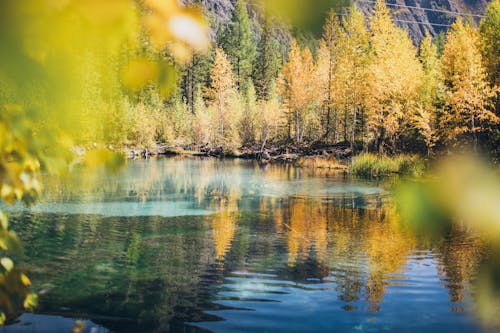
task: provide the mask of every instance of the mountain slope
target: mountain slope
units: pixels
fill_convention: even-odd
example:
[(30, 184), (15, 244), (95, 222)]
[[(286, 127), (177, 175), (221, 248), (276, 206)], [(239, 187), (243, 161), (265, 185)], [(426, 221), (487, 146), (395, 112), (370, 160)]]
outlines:
[[(474, 15), (483, 15), (489, 0), (386, 0), (387, 4), (391, 11), (397, 24), (407, 30), (414, 41), (419, 42), (425, 35), (426, 30), (433, 36), (439, 33), (447, 30), (449, 25), (454, 22), (457, 16), (461, 16), (466, 20), (470, 19), (475, 21), (479, 21), (480, 17)], [(213, 26), (214, 34), (220, 29), (230, 22), (232, 11), (234, 7), (234, 0), (181, 0), (182, 3), (200, 5), (211, 19)], [(352, 0), (365, 14), (370, 15), (373, 9), (375, 2), (374, 0)], [(255, 20), (259, 17), (258, 10), (255, 5), (250, 6), (250, 16)], [(316, 1), (328, 1), (326, 0), (315, 0), (310, 2), (312, 7)], [(322, 23), (319, 19), (317, 24), (322, 25)], [(454, 14), (452, 13), (462, 13), (462, 15)]]
[[(453, 23), (457, 17), (461, 17), (465, 20), (473, 20), (478, 22), (480, 18), (476, 15), (483, 15), (488, 4), (488, 0), (390, 0), (386, 2), (390, 9), (397, 24), (408, 31), (413, 40), (418, 41), (422, 39), (427, 31), (433, 36), (439, 33), (447, 30), (449, 25)], [(375, 1), (369, 0), (356, 0), (355, 2), (362, 11), (368, 14), (372, 11)], [(463, 13), (461, 15), (452, 13)]]

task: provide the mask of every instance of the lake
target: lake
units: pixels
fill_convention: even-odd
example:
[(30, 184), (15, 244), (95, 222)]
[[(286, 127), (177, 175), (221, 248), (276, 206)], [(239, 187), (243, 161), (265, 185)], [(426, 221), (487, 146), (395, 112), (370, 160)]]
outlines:
[(63, 180), (46, 176), (46, 193), (36, 206), (28, 208), (18, 205), (8, 209), (12, 225), (21, 239), (24, 249), (17, 259), (32, 281), (41, 301), (35, 314), (23, 314), (15, 324), (2, 328), (0, 332), (72, 332), (76, 319), (81, 319), (87, 332), (483, 332), (474, 310), (474, 290), (472, 286), (482, 255), (481, 241), (469, 232), (455, 228), (443, 239), (415, 235), (396, 221), (390, 181), (381, 183), (353, 179), (344, 175), (283, 165), (260, 166), (253, 161), (177, 158), (129, 161), (119, 173), (74, 171)]

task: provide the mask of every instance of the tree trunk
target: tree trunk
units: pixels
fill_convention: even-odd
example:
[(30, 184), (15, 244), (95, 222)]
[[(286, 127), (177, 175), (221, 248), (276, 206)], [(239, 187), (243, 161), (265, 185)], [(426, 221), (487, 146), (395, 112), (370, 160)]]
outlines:
[(351, 136), (351, 142), (350, 146), (351, 148), (351, 152), (354, 153), (355, 132), (356, 128), (357, 116), (357, 107), (354, 107), (353, 116), (353, 120)]

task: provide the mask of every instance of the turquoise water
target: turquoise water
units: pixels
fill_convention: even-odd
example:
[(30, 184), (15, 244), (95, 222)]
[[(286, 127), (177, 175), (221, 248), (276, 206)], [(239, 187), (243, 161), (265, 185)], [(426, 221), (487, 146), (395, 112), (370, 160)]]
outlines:
[(482, 332), (475, 314), (473, 282), (480, 262), (481, 242), (464, 230), (451, 230), (445, 239), (435, 240), (414, 236), (394, 220), (389, 185), (351, 179), (346, 176), (276, 165), (262, 167), (251, 161), (203, 159), (163, 159), (129, 162), (122, 171), (112, 175), (103, 171), (91, 176), (77, 169), (64, 180), (46, 177), (47, 190), (39, 204), (30, 208), (15, 206), (8, 209), (13, 226), (22, 240), (24, 251), (17, 259), (29, 275), (40, 298), (40, 306), (35, 314), (23, 314), (17, 323), (3, 328), (4, 332), (71, 332), (76, 319), (83, 319), (87, 332), (446, 332)]

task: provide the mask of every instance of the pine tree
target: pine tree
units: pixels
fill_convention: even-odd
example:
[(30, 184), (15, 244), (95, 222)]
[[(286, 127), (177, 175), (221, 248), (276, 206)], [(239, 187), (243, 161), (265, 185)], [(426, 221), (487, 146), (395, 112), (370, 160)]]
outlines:
[(274, 29), (273, 24), (270, 19), (266, 17), (260, 42), (259, 43), (257, 51), (258, 56), (256, 58), (254, 66), (253, 77), (255, 84), (255, 86), (259, 99), (264, 100), (268, 98), (271, 86), (276, 79), (280, 70), (281, 62), (280, 46), (274, 34)]
[(236, 89), (235, 81), (231, 65), (226, 55), (222, 49), (217, 48), (215, 54), (215, 58), (213, 67), (210, 73), (211, 77), (211, 87), (208, 88), (206, 94), (208, 98), (212, 100), (212, 117), (211, 122), (212, 126), (212, 144), (217, 147), (222, 147), (224, 151), (235, 148), (239, 140), (237, 130), (237, 125), (239, 121), (239, 115), (235, 107), (238, 103), (238, 95)]
[(244, 0), (237, 0), (235, 6), (230, 24), (226, 29), (223, 35), (221, 43), (222, 47), (226, 53), (233, 67), (237, 82), (239, 88), (246, 83), (251, 76), (253, 69), (253, 65), (256, 54), (256, 46), (253, 37), (250, 20), (248, 16), (247, 8)]
[(483, 65), (480, 49), (480, 41), (478, 31), (468, 24), (464, 24), (459, 17), (448, 32), (442, 59), (442, 69), (446, 93), (446, 107), (440, 121), (440, 125), (444, 137), (448, 143), (456, 143), (463, 139), (467, 140), (471, 138), (475, 150), (478, 144), (478, 133), (486, 131), (491, 125), (500, 121), (493, 111), (492, 99), (495, 95), (487, 80), (487, 72)]
[(407, 33), (394, 25), (387, 7), (383, 1), (378, 0), (370, 23), (372, 31), (371, 45), (372, 49), (372, 58), (369, 69), (369, 92), (367, 96), (367, 105), (368, 127), (377, 150), (382, 154), (387, 148), (394, 153), (399, 138), (402, 134), (410, 111), (415, 106), (421, 74), (421, 66), (416, 56), (416, 51)]
[(208, 52), (205, 54), (193, 54), (191, 61), (184, 70), (181, 86), (184, 99), (185, 99), (189, 109), (194, 114), (195, 112), (195, 95), (197, 86), (207, 86), (210, 78), (209, 75), (213, 60), (213, 52)]

